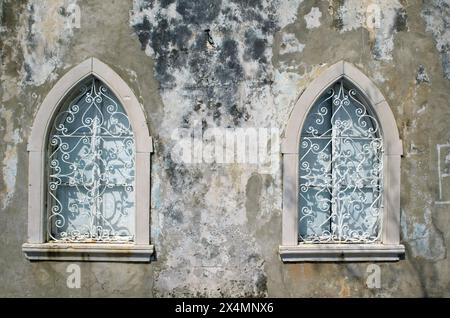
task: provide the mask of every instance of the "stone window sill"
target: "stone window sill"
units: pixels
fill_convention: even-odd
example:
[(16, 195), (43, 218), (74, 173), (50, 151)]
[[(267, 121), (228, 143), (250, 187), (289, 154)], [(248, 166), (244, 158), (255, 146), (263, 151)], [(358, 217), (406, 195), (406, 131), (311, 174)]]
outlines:
[(154, 245), (120, 244), (111, 244), (105, 243), (101, 244), (95, 243), (26, 243), (22, 245), (22, 249), (27, 259), (31, 261), (92, 261), (115, 262), (150, 262), (154, 251)]
[(373, 244), (368, 245), (358, 244), (313, 244), (305, 245), (289, 246), (279, 246), (279, 252), (283, 262), (353, 262), (376, 261), (398, 261), (404, 257), (405, 249), (403, 245)]

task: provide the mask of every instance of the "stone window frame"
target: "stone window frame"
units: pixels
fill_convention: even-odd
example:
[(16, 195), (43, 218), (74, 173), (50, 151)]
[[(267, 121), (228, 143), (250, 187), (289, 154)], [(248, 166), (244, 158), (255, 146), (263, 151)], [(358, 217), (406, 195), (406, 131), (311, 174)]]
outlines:
[[(344, 61), (339, 61), (320, 74), (301, 94), (295, 104), (288, 121), (281, 147), (283, 171), (282, 243), (279, 247), (280, 256), (283, 262), (328, 262), (371, 261), (397, 261), (401, 259), (405, 252), (404, 246), (400, 244), (400, 166), (403, 149), (394, 115), (381, 92), (371, 80), (352, 64)], [(315, 103), (331, 85), (343, 79), (359, 90), (371, 107), (380, 124), (385, 151), (383, 155), (384, 169), (383, 173), (384, 177), (384, 205), (380, 243), (370, 244), (302, 244), (298, 242), (298, 181), (299, 144), (303, 123), (311, 108)]]
[[(150, 157), (153, 150), (153, 143), (149, 131), (144, 111), (135, 95), (123, 79), (110, 67), (96, 58), (91, 57), (71, 69), (57, 82), (46, 96), (35, 117), (27, 147), (29, 154), (28, 171), (29, 175), (28, 200), (28, 235), (27, 242), (22, 245), (22, 249), (27, 259), (32, 261), (49, 260), (78, 261), (142, 262), (149, 262), (154, 252), (154, 247), (150, 242), (150, 176), (151, 166)], [(48, 159), (46, 147), (52, 123), (64, 99), (78, 84), (89, 76), (94, 76), (106, 84), (122, 104), (127, 114), (134, 133), (135, 143), (135, 167), (136, 171), (135, 186), (135, 241), (131, 243), (63, 243), (47, 241), (46, 198), (45, 164)]]

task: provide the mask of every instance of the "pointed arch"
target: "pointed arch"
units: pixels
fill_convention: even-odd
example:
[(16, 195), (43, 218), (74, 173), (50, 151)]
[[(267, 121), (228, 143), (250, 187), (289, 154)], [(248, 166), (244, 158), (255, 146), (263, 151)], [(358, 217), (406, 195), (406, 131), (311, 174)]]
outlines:
[(28, 144), (28, 151), (43, 151), (45, 148), (45, 143), (54, 115), (63, 100), (69, 92), (88, 76), (92, 75), (98, 78), (110, 88), (122, 104), (129, 117), (130, 122), (136, 139), (136, 152), (151, 152), (152, 146), (152, 140), (150, 136), (145, 114), (138, 100), (132, 91), (123, 79), (112, 69), (106, 64), (95, 58), (89, 58), (67, 72), (55, 85), (46, 96), (35, 117)]
[[(404, 248), (400, 243), (400, 160), (402, 153), (402, 145), (394, 116), (382, 93), (370, 79), (351, 63), (340, 61), (330, 67), (313, 80), (296, 102), (288, 120), (282, 141), (281, 150), (283, 157), (283, 201), (282, 244), (279, 249), (282, 260), (288, 262), (299, 261), (374, 260), (398, 260), (404, 252)], [(299, 206), (298, 193), (298, 172), (300, 135), (306, 118), (316, 101), (335, 83), (342, 79), (356, 88), (363, 96), (380, 125), (384, 148), (383, 160), (384, 166), (384, 190), (381, 244), (361, 245), (349, 245), (341, 244), (300, 246), (298, 240), (298, 210)]]
[(381, 92), (373, 82), (363, 73), (351, 63), (340, 61), (327, 69), (309, 85), (296, 102), (286, 125), (285, 136), (282, 142), (282, 153), (298, 153), (298, 147), (301, 129), (304, 121), (310, 109), (321, 95), (334, 83), (341, 79), (344, 79), (356, 87), (364, 96), (374, 112), (380, 124), (382, 131), (386, 154), (391, 155), (402, 155), (402, 143), (400, 139), (396, 122), (392, 111)]
[[(94, 261), (98, 260), (119, 261), (149, 261), (153, 251), (153, 247), (150, 243), (150, 155), (153, 150), (152, 139), (149, 132), (145, 114), (138, 100), (126, 82), (109, 66), (97, 59), (92, 57), (84, 61), (67, 72), (53, 87), (47, 95), (39, 108), (34, 120), (27, 148), (29, 155), (28, 240), (23, 246), (24, 254), (31, 260), (87, 260)], [(126, 112), (133, 131), (135, 142), (135, 163), (136, 167), (135, 192), (136, 199), (135, 214), (135, 230), (136, 236), (134, 244), (115, 246), (111, 244), (71, 244), (62, 246), (57, 244), (46, 242), (46, 220), (45, 195), (46, 185), (45, 170), (47, 141), (53, 121), (60, 107), (69, 93), (81, 82), (90, 76), (94, 76), (107, 85), (123, 106)]]

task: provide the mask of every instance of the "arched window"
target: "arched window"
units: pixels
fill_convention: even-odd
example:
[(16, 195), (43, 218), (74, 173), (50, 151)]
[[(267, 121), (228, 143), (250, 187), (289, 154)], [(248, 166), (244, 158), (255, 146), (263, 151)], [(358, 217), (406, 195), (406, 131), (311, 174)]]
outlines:
[(377, 119), (371, 114), (357, 90), (349, 87), (341, 80), (332, 86), (311, 108), (305, 120), (301, 134), (299, 155), (299, 241), (307, 243), (371, 243), (379, 241), (382, 209), (383, 183), (383, 144)]
[(150, 154), (152, 150), (152, 141), (149, 135), (145, 116), (135, 96), (123, 80), (105, 64), (96, 59), (92, 58), (74, 68), (61, 78), (46, 97), (36, 116), (28, 146), (29, 154), (29, 199), (28, 242), (23, 245), (23, 251), (29, 260), (54, 260), (123, 261), (149, 261), (154, 251), (149, 239)]
[(127, 114), (118, 100), (107, 86), (92, 75), (77, 87), (72, 95), (56, 116), (49, 136), (47, 169), (48, 173), (47, 214), (48, 222), (47, 231), (48, 239), (52, 241), (75, 242), (119, 242), (134, 241), (135, 187), (135, 149), (133, 132)]
[(368, 78), (349, 63), (340, 62), (333, 66), (312, 83), (297, 102), (288, 124), (283, 145), (283, 244), (279, 247), (283, 261), (398, 260), (405, 250), (399, 243), (399, 181), (401, 146), (396, 125), (389, 107), (380, 93)]

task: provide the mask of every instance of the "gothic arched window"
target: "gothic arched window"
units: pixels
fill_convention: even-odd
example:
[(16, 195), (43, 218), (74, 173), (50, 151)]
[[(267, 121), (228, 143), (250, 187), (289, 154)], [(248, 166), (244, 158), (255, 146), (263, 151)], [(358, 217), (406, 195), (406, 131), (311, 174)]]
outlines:
[(400, 159), (402, 152), (402, 145), (394, 117), (382, 94), (368, 78), (350, 63), (340, 62), (332, 66), (311, 83), (298, 99), (290, 116), (282, 143), (283, 163), (283, 203), (282, 242), (279, 253), (284, 262), (311, 261), (388, 261), (399, 260), (404, 253), (404, 248), (400, 243)]
[(150, 155), (152, 151), (152, 141), (141, 105), (127, 84), (109, 66), (94, 58), (90, 58), (69, 71), (58, 81), (45, 98), (36, 115), (28, 144), (29, 160), (28, 239), (21, 247), (29, 260), (121, 261), (130, 262), (149, 262), (155, 248), (150, 243)]
[(133, 132), (127, 115), (122, 105), (107, 86), (92, 75), (82, 83), (78, 87), (56, 116), (49, 137), (47, 171), (48, 175), (47, 196), (47, 233), (49, 241), (78, 242), (134, 242), (135, 186), (135, 149)]
[(380, 240), (380, 235), (383, 195), (383, 143), (377, 119), (370, 112), (356, 89), (347, 87), (341, 79), (329, 89), (311, 108), (305, 120), (301, 134), (299, 154), (299, 242), (314, 243), (372, 243)]

